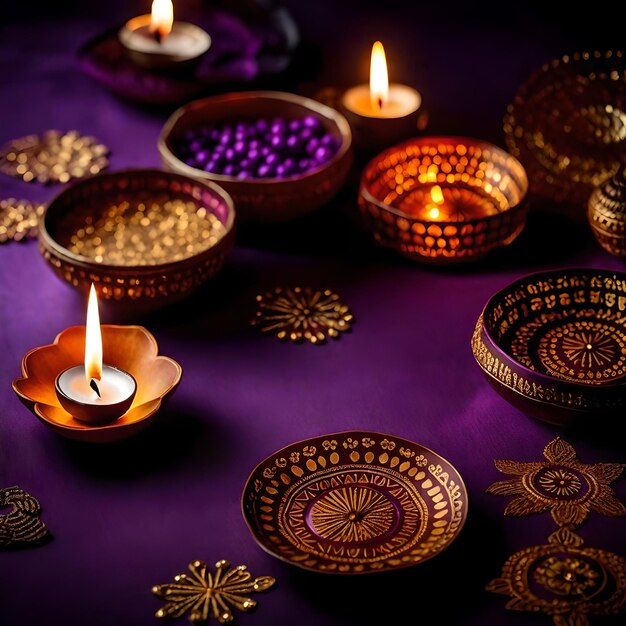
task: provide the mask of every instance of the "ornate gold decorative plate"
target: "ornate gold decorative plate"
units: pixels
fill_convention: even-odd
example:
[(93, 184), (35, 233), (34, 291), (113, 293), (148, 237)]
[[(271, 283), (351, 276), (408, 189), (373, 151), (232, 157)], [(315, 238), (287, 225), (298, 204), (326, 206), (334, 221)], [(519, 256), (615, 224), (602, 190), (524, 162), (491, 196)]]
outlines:
[(270, 292), (257, 296), (257, 312), (250, 324), (259, 327), (261, 331), (273, 333), (281, 340), (290, 340), (297, 343), (306, 340), (314, 344), (322, 344), (329, 338), (337, 339), (341, 332), (349, 331), (354, 319), (349, 307), (342, 303), (338, 295), (329, 290), (317, 291), (307, 288), (277, 288)]
[(303, 568), (326, 573), (357, 574), (389, 570), (410, 566), (433, 557), (447, 547), (459, 534), (467, 515), (467, 494), (462, 478), (451, 464), (434, 452), (418, 444), (390, 435), (368, 432), (352, 431), (322, 436), (296, 443), (280, 450), (257, 466), (249, 478), (242, 496), (243, 515), (254, 537), (261, 547), (276, 557)]
[(0, 199), (0, 244), (9, 241), (19, 241), (29, 238), (36, 237), (38, 232), (38, 223), (45, 210), (45, 205), (34, 203), (24, 200), (18, 200), (14, 198)]
[(153, 586), (152, 592), (166, 601), (165, 605), (155, 613), (157, 618), (169, 620), (179, 618), (188, 613), (191, 624), (201, 624), (207, 622), (211, 616), (220, 623), (228, 623), (234, 619), (232, 609), (248, 612), (256, 607), (257, 602), (247, 596), (255, 592), (265, 591), (274, 585), (275, 579), (268, 576), (253, 578), (245, 565), (240, 565), (232, 569), (228, 561), (220, 560), (215, 564), (216, 572), (211, 574), (206, 563), (200, 560), (195, 560), (188, 565), (191, 575), (181, 574), (175, 576), (174, 583)]
[(599, 463), (588, 465), (579, 461), (575, 449), (568, 443), (557, 437), (546, 445), (543, 455), (548, 461), (532, 462), (521, 462), (505, 460), (495, 460), (496, 466), (501, 472), (515, 476), (514, 478), (494, 483), (487, 489), (488, 493), (506, 496), (516, 496), (505, 508), (505, 515), (520, 516), (543, 512), (549, 510), (556, 524), (560, 526), (577, 526), (584, 522), (591, 511), (608, 516), (626, 515), (626, 508), (615, 496), (609, 485), (622, 475), (624, 466), (619, 464)]
[(503, 566), (502, 576), (487, 584), (487, 590), (510, 596), (511, 600), (506, 605), (509, 610), (542, 612), (553, 617), (556, 626), (589, 626), (588, 615), (613, 615), (622, 610), (626, 601), (626, 560), (616, 554), (584, 546), (582, 538), (564, 527), (549, 536), (547, 544), (526, 548), (512, 555)]
[(74, 178), (80, 178), (96, 174), (108, 166), (108, 148), (100, 143), (93, 137), (83, 136), (77, 131), (62, 132), (55, 130), (49, 130), (40, 135), (29, 135), (12, 140), (0, 148), (0, 172), (19, 178), (26, 182), (55, 183), (65, 183)]
[(41, 507), (38, 500), (20, 488), (16, 487), (5, 488), (0, 490), (0, 510), (7, 506), (12, 508), (8, 513), (0, 514), (0, 550), (5, 550), (25, 547), (45, 541), (50, 536), (44, 524), (40, 519)]
[(559, 200), (582, 203), (586, 201), (593, 188), (615, 173), (626, 155), (626, 59), (622, 51), (594, 51), (567, 55), (544, 65), (519, 89), (504, 118), (504, 129), (507, 145), (527, 169), (532, 190), (542, 195)]

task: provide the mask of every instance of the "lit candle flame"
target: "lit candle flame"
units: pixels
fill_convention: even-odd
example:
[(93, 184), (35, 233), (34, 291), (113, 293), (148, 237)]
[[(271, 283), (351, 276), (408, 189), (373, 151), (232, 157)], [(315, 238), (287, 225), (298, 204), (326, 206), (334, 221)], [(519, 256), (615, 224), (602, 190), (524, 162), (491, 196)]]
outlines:
[(86, 327), (85, 354), (85, 374), (88, 381), (93, 379), (100, 380), (102, 373), (103, 353), (101, 332), (97, 297), (94, 285), (92, 283), (88, 303)]
[(151, 13), (150, 32), (157, 34), (159, 38), (164, 38), (171, 32), (173, 21), (173, 5), (171, 0), (153, 0), (152, 4)]
[[(438, 185), (436, 185), (431, 188), (430, 194), (432, 200), (435, 204), (439, 205), (443, 204), (445, 200), (441, 187)], [(441, 213), (439, 208), (435, 206), (429, 210), (429, 215), (431, 219), (436, 220), (439, 218)]]
[(388, 100), (389, 87), (388, 74), (386, 59), (384, 48), (380, 41), (376, 41), (372, 48), (370, 70), (370, 94), (372, 106), (378, 110), (382, 109)]

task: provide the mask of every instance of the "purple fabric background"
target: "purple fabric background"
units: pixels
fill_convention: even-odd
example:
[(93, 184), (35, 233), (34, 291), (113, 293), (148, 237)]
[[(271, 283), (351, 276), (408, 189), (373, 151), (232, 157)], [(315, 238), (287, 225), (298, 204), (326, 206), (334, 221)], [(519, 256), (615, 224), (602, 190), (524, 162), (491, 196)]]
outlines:
[[(18, 401), (9, 387), (26, 350), (50, 342), (61, 329), (84, 321), (84, 302), (46, 268), (34, 242), (0, 246), (0, 486), (19, 485), (40, 499), (54, 541), (38, 549), (0, 554), (0, 623), (12, 626), (50, 625), (133, 626), (158, 623), (152, 616), (161, 602), (150, 594), (152, 584), (168, 582), (194, 558), (246, 563), (255, 575), (275, 575), (279, 587), (260, 596), (256, 614), (236, 617), (241, 624), (306, 626), (418, 623), (425, 612), (445, 624), (519, 626), (551, 622), (545, 617), (504, 611), (505, 598), (483, 591), (512, 551), (543, 542), (554, 527), (547, 515), (515, 519), (502, 517), (505, 500), (483, 493), (499, 477), (492, 459), (540, 460), (543, 446), (558, 433), (576, 445), (583, 462), (625, 461), (624, 443), (599, 424), (593, 433), (568, 433), (531, 419), (512, 408), (487, 386), (468, 346), (475, 321), (490, 294), (527, 272), (562, 266), (625, 268), (596, 245), (583, 221), (557, 212), (547, 203), (535, 202), (527, 229), (514, 246), (475, 266), (442, 271), (410, 264), (373, 246), (354, 226), (355, 187), (349, 187), (331, 206), (303, 221), (278, 228), (241, 228), (235, 252), (221, 274), (184, 304), (141, 320), (157, 337), (162, 353), (176, 358), (184, 368), (183, 381), (157, 426), (132, 440), (109, 446), (81, 445), (60, 439), (44, 428)], [(353, 428), (388, 432), (420, 442), (449, 459), (463, 475), (470, 494), (470, 515), (463, 533), (447, 551), (424, 565), (386, 575), (340, 578), (305, 573), (276, 560), (257, 548), (240, 514), (240, 495), (248, 474), (261, 459), (297, 439)], [(537, 66), (554, 56), (600, 42), (609, 46), (611, 31), (585, 30), (582, 17), (570, 28), (532, 8), (508, 25), (498, 12), (481, 19), (448, 7), (430, 7), (422, 20), (419, 10), (384, 12), (350, 0), (339, 7), (327, 0), (312, 4), (291, 2), (305, 34), (304, 52), (324, 51), (288, 72), (283, 87), (306, 89), (365, 80), (368, 45), (375, 36), (387, 42), (392, 77), (418, 85), (432, 114), (431, 131), (476, 135), (502, 144), (501, 117), (518, 84)], [(78, 71), (73, 53), (85, 39), (133, 14), (136, 3), (109, 2), (90, 17), (83, 6), (50, 19), (15, 18), (0, 31), (0, 141), (53, 127), (95, 135), (112, 149), (111, 168), (159, 165), (155, 139), (168, 112), (146, 111), (120, 102)], [(335, 288), (352, 308), (357, 320), (353, 332), (324, 347), (283, 344), (248, 327), (256, 293), (279, 285), (308, 285)], [(591, 545), (625, 554), (624, 520), (594, 516), (579, 531)], [(59, 190), (0, 178), (0, 195), (46, 200)], [(616, 485), (617, 495), (626, 500), (626, 480)], [(623, 617), (600, 623), (623, 624)]]

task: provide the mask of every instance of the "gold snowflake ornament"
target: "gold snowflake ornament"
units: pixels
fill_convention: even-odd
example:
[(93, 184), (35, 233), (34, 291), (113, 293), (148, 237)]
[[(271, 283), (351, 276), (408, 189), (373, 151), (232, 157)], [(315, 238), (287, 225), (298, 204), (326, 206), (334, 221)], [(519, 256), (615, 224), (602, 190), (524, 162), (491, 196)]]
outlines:
[(177, 619), (188, 613), (191, 624), (204, 624), (212, 617), (220, 623), (228, 623), (234, 619), (232, 608), (248, 612), (256, 606), (257, 602), (247, 596), (252, 593), (264, 591), (275, 585), (275, 579), (268, 576), (253, 578), (246, 566), (240, 565), (232, 569), (229, 562), (221, 560), (215, 564), (216, 572), (211, 574), (206, 563), (200, 560), (196, 560), (188, 565), (191, 574), (180, 574), (174, 577), (174, 583), (153, 586), (152, 592), (166, 602), (164, 606), (156, 612), (156, 617), (162, 619)]
[(259, 327), (261, 331), (273, 333), (281, 340), (290, 340), (297, 343), (305, 340), (315, 344), (322, 344), (329, 338), (337, 339), (341, 333), (349, 330), (353, 321), (353, 317), (348, 306), (342, 303), (338, 295), (329, 290), (315, 291), (309, 288), (278, 288), (263, 295), (257, 295), (257, 311), (251, 324)]
[(512, 479), (496, 482), (487, 489), (488, 493), (505, 496), (515, 496), (505, 509), (505, 515), (520, 516), (543, 512), (549, 510), (557, 525), (574, 527), (583, 523), (592, 511), (608, 516), (617, 516), (626, 515), (626, 508), (615, 496), (610, 486), (622, 473), (624, 466), (619, 464), (600, 463), (596, 464), (584, 464), (578, 460), (576, 451), (571, 445), (557, 437), (545, 446), (544, 455), (547, 461), (537, 462), (521, 462), (506, 460), (495, 460), (496, 468), (504, 473), (514, 475)]

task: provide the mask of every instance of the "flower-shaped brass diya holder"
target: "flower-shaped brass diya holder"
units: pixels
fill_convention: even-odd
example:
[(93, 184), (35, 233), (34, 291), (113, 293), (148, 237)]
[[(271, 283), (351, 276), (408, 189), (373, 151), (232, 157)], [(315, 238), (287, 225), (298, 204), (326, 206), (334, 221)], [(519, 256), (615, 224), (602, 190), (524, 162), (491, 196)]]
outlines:
[(451, 464), (434, 452), (418, 444), (394, 436), (369, 432), (353, 431), (322, 436), (286, 446), (258, 465), (249, 478), (242, 496), (243, 515), (255, 539), (261, 547), (274, 556), (302, 568), (324, 573), (359, 574), (391, 570), (413, 565), (433, 557), (446, 548), (461, 532), (467, 513), (467, 493), (461, 477)]
[(504, 129), (507, 144), (514, 155), (518, 157), (528, 171), (532, 191), (559, 201), (585, 202), (594, 188), (615, 172), (626, 156), (626, 60), (622, 51), (596, 52), (567, 55), (544, 65), (519, 89), (504, 118)]
[(524, 228), (528, 208), (525, 200), (528, 184), (525, 170), (516, 159), (498, 147), (483, 141), (458, 137), (425, 137), (411, 140), (387, 150), (376, 157), (366, 166), (361, 179), (359, 202), (362, 223), (380, 245), (393, 249), (414, 260), (442, 264), (458, 263), (480, 258), (496, 247), (509, 245)]
[(135, 314), (177, 301), (187, 295), (220, 270), (234, 243), (235, 210), (229, 195), (216, 185), (157, 170), (129, 170), (105, 174), (82, 181), (62, 191), (50, 204), (40, 225), (40, 249), (45, 259), (59, 277), (85, 293), (93, 282), (104, 305), (110, 308)]
[(486, 305), (478, 321), (472, 340), (473, 353), (486, 378), (503, 397), (522, 410), (540, 419), (559, 424), (570, 422), (587, 423), (609, 417), (622, 417), (626, 404), (626, 274), (592, 269), (564, 269), (530, 275), (515, 282), (493, 296)]
[(96, 442), (110, 442), (130, 437), (152, 423), (157, 412), (179, 384), (182, 374), (181, 366), (170, 358), (158, 355), (158, 347), (155, 339), (143, 326), (128, 326), (101, 325), (104, 350), (103, 359), (109, 365), (128, 372), (136, 380), (137, 390), (129, 410), (113, 423), (94, 425), (76, 419), (61, 406), (55, 390), (55, 382), (60, 373), (82, 362), (84, 358), (85, 340), (85, 326), (70, 327), (61, 332), (52, 344), (34, 349), (24, 356), (22, 363), (22, 377), (13, 380), (13, 389), (22, 402), (30, 409), (41, 422), (58, 434), (76, 440)]

